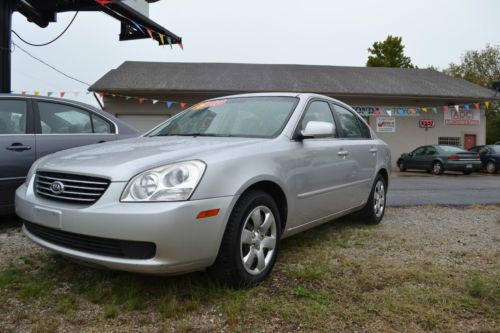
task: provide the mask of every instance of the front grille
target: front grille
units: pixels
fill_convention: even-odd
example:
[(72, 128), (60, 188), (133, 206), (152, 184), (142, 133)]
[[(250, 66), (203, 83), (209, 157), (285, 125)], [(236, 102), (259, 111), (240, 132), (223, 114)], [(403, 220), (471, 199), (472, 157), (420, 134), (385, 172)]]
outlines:
[(24, 221), (24, 225), (29, 232), (37, 237), (54, 244), (67, 248), (89, 253), (112, 257), (131, 259), (149, 259), (154, 257), (156, 252), (156, 245), (151, 242), (129, 241), (89, 236), (55, 229)]
[[(35, 189), (37, 194), (48, 199), (89, 205), (97, 201), (105, 191), (109, 185), (110, 181), (106, 179), (101, 178), (78, 175), (50, 172), (36, 172)], [(52, 189), (54, 182), (61, 186), (62, 191), (55, 191)]]

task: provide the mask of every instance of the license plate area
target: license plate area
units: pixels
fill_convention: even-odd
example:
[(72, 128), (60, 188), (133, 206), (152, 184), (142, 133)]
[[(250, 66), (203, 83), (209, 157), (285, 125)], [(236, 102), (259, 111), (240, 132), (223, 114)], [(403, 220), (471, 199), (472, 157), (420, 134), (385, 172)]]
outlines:
[(472, 164), (466, 164), (466, 168), (472, 168)]
[(35, 206), (34, 208), (35, 222), (44, 226), (54, 228), (61, 229), (61, 215), (62, 215), (61, 211), (38, 206)]

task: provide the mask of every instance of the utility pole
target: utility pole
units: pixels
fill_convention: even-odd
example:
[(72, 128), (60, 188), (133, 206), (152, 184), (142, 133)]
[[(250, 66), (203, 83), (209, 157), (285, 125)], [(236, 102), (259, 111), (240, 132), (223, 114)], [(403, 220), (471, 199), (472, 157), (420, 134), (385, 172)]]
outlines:
[(11, 38), (12, 16), (13, 11), (12, 6), (12, 0), (0, 0), (0, 93), (11, 93)]

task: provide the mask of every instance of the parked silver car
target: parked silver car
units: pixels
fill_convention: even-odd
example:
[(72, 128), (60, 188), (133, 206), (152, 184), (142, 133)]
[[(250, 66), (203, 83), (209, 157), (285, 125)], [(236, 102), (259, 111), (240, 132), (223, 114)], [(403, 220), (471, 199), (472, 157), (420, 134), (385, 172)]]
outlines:
[(313, 94), (271, 93), (241, 95), (211, 100), (196, 105), (163, 123), (140, 138), (77, 148), (50, 155), (37, 161), (30, 170), (26, 183), (16, 191), (16, 212), (24, 221), (23, 231), (34, 242), (58, 253), (102, 267), (143, 273), (168, 274), (188, 272), (209, 267), (219, 279), (236, 286), (258, 283), (268, 276), (275, 262), (281, 239), (350, 213), (360, 211), (366, 223), (379, 223), (384, 215), (386, 194), (391, 165), (390, 152), (386, 144), (375, 136), (363, 119), (349, 106), (331, 98)]

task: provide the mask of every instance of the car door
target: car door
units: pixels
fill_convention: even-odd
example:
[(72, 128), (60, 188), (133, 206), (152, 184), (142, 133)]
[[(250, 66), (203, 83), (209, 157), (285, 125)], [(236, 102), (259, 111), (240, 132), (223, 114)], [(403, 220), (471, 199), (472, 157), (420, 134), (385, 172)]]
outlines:
[(7, 99), (0, 99), (0, 213), (4, 212), (6, 208), (11, 207), (14, 202), (14, 195), (15, 191), (24, 181), (30, 167), (36, 157), (36, 150), (35, 137), (33, 131), (33, 120), (31, 106), (29, 99)]
[(421, 169), (422, 167), (422, 160), (424, 156), (425, 158), (425, 153), (426, 147), (424, 146), (416, 149), (410, 153), (406, 162), (406, 168), (409, 169)]
[(337, 128), (332, 111), (328, 102), (316, 99), (311, 101), (305, 111), (297, 128), (298, 131), (303, 130), (309, 121), (319, 121), (328, 122), (334, 125), (335, 131), (331, 137), (321, 138), (306, 138), (296, 143), (297, 147), (294, 154), (294, 159), (297, 164), (297, 170), (295, 176), (295, 183), (297, 195), (296, 208), (297, 219), (294, 219), (298, 225), (318, 219), (343, 210), (348, 207), (348, 198), (342, 194), (340, 189), (344, 183), (344, 179), (349, 176), (349, 166), (345, 158), (339, 155), (339, 144)]
[(95, 144), (115, 140), (116, 137), (115, 132), (114, 125), (96, 113), (78, 106), (47, 100), (37, 100), (35, 109), (36, 121), (37, 158), (58, 151), (84, 145)]
[(339, 150), (344, 154), (344, 158), (349, 168), (349, 175), (344, 180), (342, 195), (347, 196), (348, 202), (347, 207), (352, 208), (357, 207), (365, 203), (370, 193), (376, 169), (377, 157), (378, 149), (376, 140), (374, 140), (368, 127), (359, 117), (355, 112), (337, 104), (333, 104), (335, 111), (335, 115), (339, 123), (341, 137)]
[(427, 170), (431, 170), (435, 157), (438, 153), (436, 148), (432, 146), (427, 146), (426, 148), (424, 157), (421, 158), (421, 163), (420, 167), (423, 169)]

